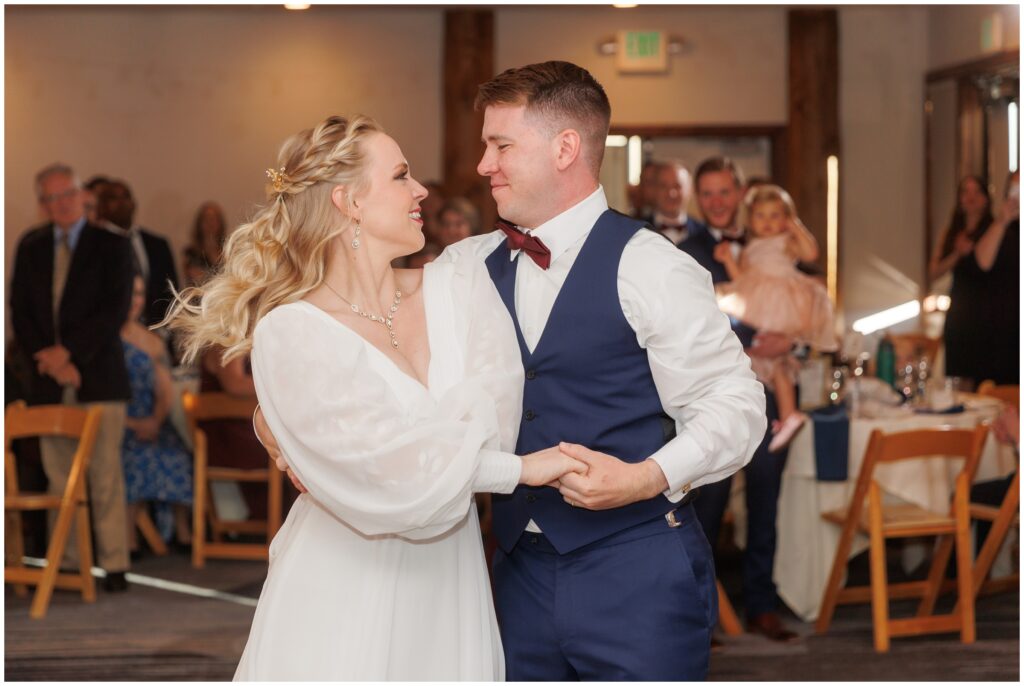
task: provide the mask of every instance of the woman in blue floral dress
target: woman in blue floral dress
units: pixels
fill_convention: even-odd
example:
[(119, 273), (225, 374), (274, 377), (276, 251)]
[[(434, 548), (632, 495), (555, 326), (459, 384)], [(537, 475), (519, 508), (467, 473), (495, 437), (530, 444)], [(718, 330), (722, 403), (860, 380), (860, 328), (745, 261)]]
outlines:
[(122, 450), (127, 500), (129, 505), (128, 517), (129, 543), (133, 551), (137, 546), (134, 523), (138, 508), (152, 501), (158, 530), (166, 541), (175, 538), (178, 543), (186, 544), (190, 542), (189, 522), (192, 499), (192, 456), (168, 419), (174, 391), (168, 365), (167, 350), (162, 339), (145, 328), (139, 321), (145, 302), (145, 284), (140, 276), (134, 279), (132, 304), (127, 321), (122, 328), (121, 336), (133, 395), (128, 406), (125, 435)]

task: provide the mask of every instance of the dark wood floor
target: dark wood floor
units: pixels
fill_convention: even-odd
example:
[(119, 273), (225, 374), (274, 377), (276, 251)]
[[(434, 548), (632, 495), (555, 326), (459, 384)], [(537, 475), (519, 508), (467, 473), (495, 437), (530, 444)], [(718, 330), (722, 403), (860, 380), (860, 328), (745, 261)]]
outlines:
[[(259, 593), (265, 570), (260, 563), (211, 561), (205, 570), (193, 570), (184, 556), (173, 555), (167, 558), (148, 558), (134, 564), (133, 572), (147, 577), (194, 585), (231, 594), (228, 599), (205, 598), (136, 584), (127, 593), (111, 594), (99, 590), (97, 603), (85, 606), (72, 592), (57, 591), (46, 620), (36, 621), (28, 619), (28, 600), (14, 596), (9, 587), (5, 592), (5, 679), (15, 681), (158, 681), (229, 680), (244, 646), (253, 613), (252, 601)], [(978, 610), (978, 642), (969, 646), (961, 645), (955, 635), (895, 639), (891, 653), (879, 656), (872, 650), (870, 610), (866, 607), (841, 607), (828, 635), (814, 636), (811, 627), (789, 617), (786, 622), (803, 636), (798, 642), (781, 646), (751, 635), (726, 640), (725, 648), (712, 657), (711, 679), (732, 681), (875, 680), (999, 680), (1018, 681), (1020, 672), (1019, 594), (1012, 593), (980, 599)]]

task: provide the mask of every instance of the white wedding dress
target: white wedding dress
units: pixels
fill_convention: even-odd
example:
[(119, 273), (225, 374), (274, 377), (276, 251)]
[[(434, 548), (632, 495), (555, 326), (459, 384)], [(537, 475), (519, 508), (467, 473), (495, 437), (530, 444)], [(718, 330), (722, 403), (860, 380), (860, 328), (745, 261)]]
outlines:
[(357, 680), (362, 681), (503, 680), (504, 664), (473, 497), (474, 491), (512, 491), (521, 467), (512, 453), (520, 420), (523, 374), (513, 325), (482, 265), (465, 262), (427, 265), (422, 283), (431, 356), (427, 388), (401, 371), (387, 356), (322, 310), (303, 300), (277, 307), (256, 326), (251, 363), (264, 417), (292, 467), (310, 492), (299, 497), (270, 548), (269, 570), (235, 680)]

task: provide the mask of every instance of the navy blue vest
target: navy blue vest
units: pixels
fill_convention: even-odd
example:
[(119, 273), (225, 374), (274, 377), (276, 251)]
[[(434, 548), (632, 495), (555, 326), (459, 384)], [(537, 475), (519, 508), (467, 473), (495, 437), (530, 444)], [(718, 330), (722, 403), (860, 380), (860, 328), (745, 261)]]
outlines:
[[(516, 452), (521, 455), (556, 445), (561, 441), (577, 443), (634, 464), (657, 452), (674, 433), (673, 425), (664, 414), (647, 359), (621, 309), (617, 284), (618, 267), (624, 247), (645, 224), (610, 210), (603, 213), (588, 236), (557, 297), (540, 340), (532, 354), (527, 350), (515, 311), (515, 281), (518, 258), (514, 263), (504, 242), (485, 260), (491, 277), (514, 321), (526, 376), (522, 419)], [(506, 552), (511, 550), (532, 517), (559, 553), (569, 552), (632, 526), (661, 516), (676, 507), (662, 495), (617, 509), (594, 511), (570, 507), (554, 488), (519, 486), (511, 495), (493, 495), (493, 525), (499, 543)]]

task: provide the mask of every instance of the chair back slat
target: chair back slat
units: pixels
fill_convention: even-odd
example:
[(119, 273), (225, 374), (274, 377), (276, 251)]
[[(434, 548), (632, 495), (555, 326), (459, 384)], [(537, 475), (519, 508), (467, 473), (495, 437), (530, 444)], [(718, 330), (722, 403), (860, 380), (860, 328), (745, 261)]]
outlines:
[(243, 419), (250, 420), (256, 409), (258, 401), (253, 397), (241, 397), (222, 392), (206, 392), (196, 393), (186, 392), (183, 396), (183, 402), (186, 413), (192, 422), (210, 421), (226, 419)]
[(981, 383), (978, 388), (978, 394), (984, 396), (994, 398), (1006, 404), (1011, 405), (1019, 411), (1020, 407), (1020, 396), (1019, 385), (996, 385), (992, 380), (986, 380)]
[(79, 439), (85, 427), (87, 410), (63, 405), (44, 405), (28, 407), (23, 401), (16, 401), (7, 406), (5, 413), (5, 445), (8, 450), (12, 441), (23, 438), (41, 436), (56, 436)]

